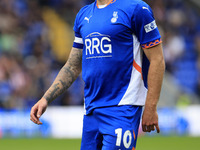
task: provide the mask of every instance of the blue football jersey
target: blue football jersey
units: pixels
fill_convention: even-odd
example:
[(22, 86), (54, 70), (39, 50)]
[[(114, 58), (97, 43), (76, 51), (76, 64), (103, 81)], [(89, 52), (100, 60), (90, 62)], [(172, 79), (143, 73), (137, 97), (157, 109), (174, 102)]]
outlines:
[(108, 5), (102, 8), (95, 2), (82, 8), (77, 15), (74, 25), (75, 37), (73, 47), (83, 49), (82, 64), (82, 77), (85, 83), (84, 91), (86, 114), (90, 113), (95, 108), (122, 105), (137, 105), (141, 106), (145, 104), (145, 102), (147, 91), (147, 77), (149, 62), (140, 47), (149, 48), (158, 44), (161, 43), (161, 39), (151, 8), (146, 3), (141, 0), (112, 0)]

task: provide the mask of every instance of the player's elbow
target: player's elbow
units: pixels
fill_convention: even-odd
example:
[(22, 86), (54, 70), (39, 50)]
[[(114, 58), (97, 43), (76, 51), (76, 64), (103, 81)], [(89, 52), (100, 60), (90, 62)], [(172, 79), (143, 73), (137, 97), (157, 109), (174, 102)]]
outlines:
[(159, 61), (158, 63), (159, 63), (163, 70), (165, 70), (166, 67), (165, 62), (163, 54)]
[[(154, 59), (151, 59), (150, 64), (152, 64), (152, 66), (155, 66), (156, 68), (159, 67), (161, 71), (162, 70), (164, 72), (165, 71), (165, 68), (166, 66), (165, 66), (165, 60), (164, 60), (164, 56), (163, 55), (160, 55), (160, 56), (154, 58)], [(156, 67), (157, 66), (157, 67)]]
[(163, 54), (162, 56), (157, 59), (157, 63), (162, 70), (164, 71), (166, 66), (165, 67), (165, 62)]

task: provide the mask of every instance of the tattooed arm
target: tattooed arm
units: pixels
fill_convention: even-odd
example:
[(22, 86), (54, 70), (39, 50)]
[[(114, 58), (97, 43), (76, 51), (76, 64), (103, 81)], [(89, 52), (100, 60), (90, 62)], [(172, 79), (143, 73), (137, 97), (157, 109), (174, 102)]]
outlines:
[(42, 124), (39, 119), (40, 117), (45, 111), (47, 107), (48, 103), (52, 102), (55, 98), (62, 94), (65, 90), (71, 86), (71, 85), (76, 79), (80, 73), (81, 72), (82, 56), (82, 49), (72, 48), (69, 58), (65, 65), (62, 68), (58, 74), (55, 80), (48, 90), (46, 92), (42, 98), (32, 107), (30, 116), (32, 121), (37, 124)]
[(77, 78), (81, 71), (82, 56), (82, 52), (80, 49), (72, 48), (72, 50), (70, 56), (68, 60), (61, 70), (60, 71), (55, 80), (51, 86), (44, 95), (43, 97), (50, 103), (52, 101), (58, 96), (63, 93), (66, 89), (70, 87), (70, 86), (75, 80)]

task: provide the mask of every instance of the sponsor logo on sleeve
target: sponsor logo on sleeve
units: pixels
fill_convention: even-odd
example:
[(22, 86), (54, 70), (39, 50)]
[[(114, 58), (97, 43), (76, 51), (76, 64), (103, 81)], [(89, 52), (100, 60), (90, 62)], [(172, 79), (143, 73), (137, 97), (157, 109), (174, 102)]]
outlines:
[(157, 28), (157, 26), (155, 20), (150, 23), (144, 26), (144, 30), (145, 28), (146, 33), (148, 33), (152, 31)]

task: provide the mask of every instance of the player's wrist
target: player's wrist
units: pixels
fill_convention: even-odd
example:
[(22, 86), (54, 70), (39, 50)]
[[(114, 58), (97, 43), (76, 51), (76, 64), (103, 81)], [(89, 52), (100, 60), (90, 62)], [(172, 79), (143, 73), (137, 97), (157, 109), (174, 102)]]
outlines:
[(145, 105), (145, 109), (151, 110), (152, 111), (156, 111), (157, 109), (157, 103), (146, 103)]
[(41, 99), (42, 101), (47, 102), (48, 105), (50, 102), (50, 100), (47, 100), (49, 99), (45, 97), (45, 94)]

